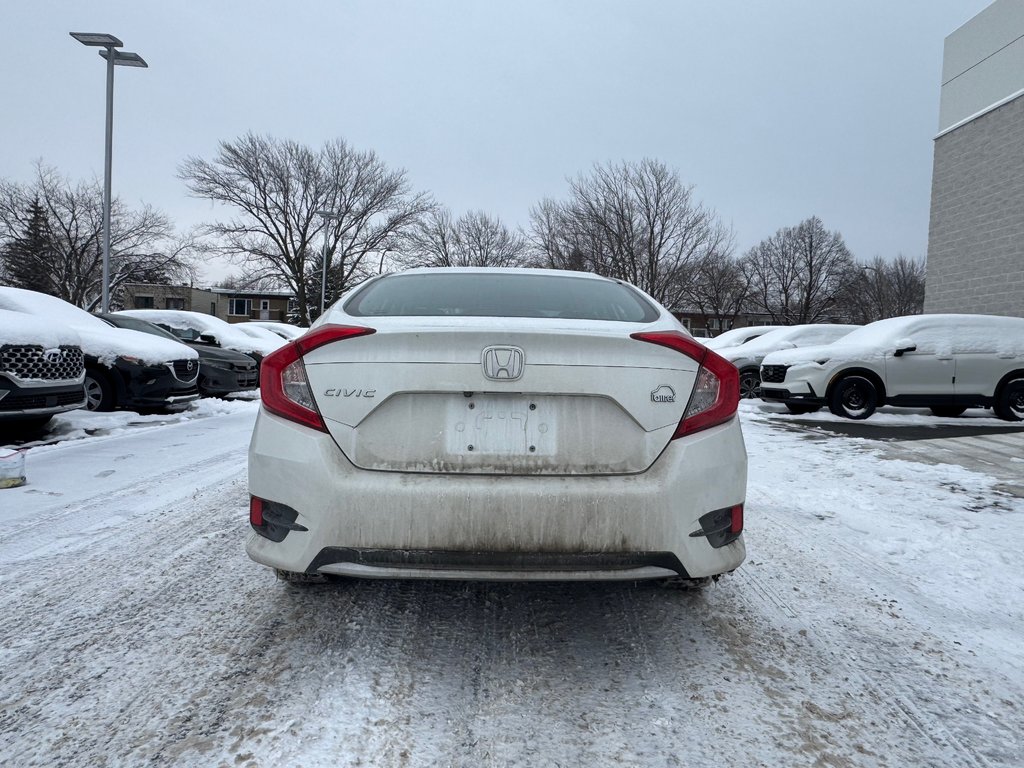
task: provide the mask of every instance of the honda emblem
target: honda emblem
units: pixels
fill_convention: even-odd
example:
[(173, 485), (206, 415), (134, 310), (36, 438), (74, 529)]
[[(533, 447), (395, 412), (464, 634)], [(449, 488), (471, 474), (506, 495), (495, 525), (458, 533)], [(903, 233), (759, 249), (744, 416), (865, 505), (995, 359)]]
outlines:
[(525, 358), (523, 350), (517, 347), (507, 346), (492, 346), (484, 349), (482, 355), (482, 366), (485, 377), (492, 380), (513, 381), (519, 379), (523, 373)]

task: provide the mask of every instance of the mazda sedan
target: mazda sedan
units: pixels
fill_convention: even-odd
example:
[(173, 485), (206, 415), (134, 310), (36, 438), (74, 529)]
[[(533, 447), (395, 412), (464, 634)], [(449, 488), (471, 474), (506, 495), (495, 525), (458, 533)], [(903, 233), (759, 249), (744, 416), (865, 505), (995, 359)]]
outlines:
[(743, 523), (747, 460), (738, 417), (738, 372), (731, 364), (692, 339), (666, 309), (628, 283), (581, 273), (522, 269), (419, 269), (372, 279), (344, 296), (308, 333), (265, 358), (261, 376), (262, 403), (249, 450), (250, 521), (254, 532), (247, 544), (248, 555), (290, 581), (309, 581), (331, 576), (513, 580), (661, 580), (688, 588), (735, 569), (744, 560)]

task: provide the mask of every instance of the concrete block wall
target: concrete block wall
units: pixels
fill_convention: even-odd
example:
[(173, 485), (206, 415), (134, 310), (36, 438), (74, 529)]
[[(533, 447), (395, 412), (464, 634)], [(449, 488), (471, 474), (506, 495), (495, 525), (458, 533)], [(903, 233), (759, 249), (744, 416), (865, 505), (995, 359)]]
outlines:
[(1024, 317), (1024, 97), (1020, 97), (940, 137), (935, 141), (925, 303), (925, 313), (944, 312), (994, 314)]

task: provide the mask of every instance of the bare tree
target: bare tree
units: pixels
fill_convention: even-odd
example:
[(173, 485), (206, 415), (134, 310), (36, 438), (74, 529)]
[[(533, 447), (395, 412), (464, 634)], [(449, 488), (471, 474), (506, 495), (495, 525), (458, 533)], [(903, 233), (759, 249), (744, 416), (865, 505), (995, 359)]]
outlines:
[[(373, 151), (356, 151), (343, 140), (329, 141), (316, 151), (298, 142), (248, 134), (233, 142), (221, 142), (217, 156), (211, 161), (190, 157), (180, 167), (179, 174), (194, 195), (224, 204), (234, 211), (234, 217), (207, 225), (203, 231), (214, 239), (219, 252), (239, 260), (254, 276), (276, 278), (296, 293), (302, 324), (306, 324), (319, 293), (322, 246), (325, 235), (329, 301), (373, 272), (380, 254), (392, 247), (397, 237), (432, 206), (426, 194), (414, 194), (403, 170), (390, 170)], [(316, 211), (331, 211), (336, 217), (325, 221)]]
[[(35, 275), (27, 287), (47, 293), (89, 310), (97, 306), (102, 296), (102, 188), (97, 180), (74, 183), (38, 161), (32, 181), (24, 184), (0, 179), (0, 239), (5, 242), (0, 258), (32, 259), (31, 270), (23, 263), (18, 267)], [(168, 218), (147, 205), (133, 211), (115, 197), (111, 205), (110, 287), (112, 297), (125, 282), (159, 282), (191, 276), (194, 244), (191, 236), (176, 236)], [(45, 221), (46, 249), (24, 249), (26, 233), (39, 227), (40, 216)]]
[(403, 243), (403, 260), (407, 265), (449, 267), (461, 266), (502, 267), (520, 266), (524, 262), (529, 245), (522, 233), (512, 231), (497, 218), (480, 211), (471, 211), (455, 220), (448, 208), (438, 207), (408, 231)]
[(844, 314), (854, 322), (867, 323), (886, 318), (917, 314), (923, 312), (925, 280), (925, 263), (923, 259), (911, 259), (901, 254), (891, 261), (877, 255), (869, 264), (853, 264), (846, 278), (844, 288), (840, 296), (840, 305)]
[(691, 272), (682, 290), (689, 308), (696, 310), (703, 315), (705, 326), (710, 326), (709, 320), (718, 320), (717, 327), (728, 328), (745, 308), (749, 292), (749, 285), (740, 263), (732, 256), (732, 240), (720, 248), (713, 249), (702, 257)]
[(636, 163), (597, 165), (589, 175), (570, 180), (569, 198), (565, 201), (543, 200), (531, 210), (532, 239), (535, 250), (535, 263), (554, 268), (581, 269), (634, 283), (667, 307), (678, 307), (682, 301), (688, 274), (703, 257), (727, 243), (731, 235), (712, 211), (694, 200), (691, 187), (684, 186), (676, 173), (659, 161), (646, 159)]
[(774, 322), (782, 324), (812, 323), (822, 321), (835, 311), (853, 261), (840, 233), (827, 231), (819, 218), (812, 217), (793, 227), (781, 229), (748, 252), (741, 263), (750, 288), (749, 298), (751, 305), (768, 314)]

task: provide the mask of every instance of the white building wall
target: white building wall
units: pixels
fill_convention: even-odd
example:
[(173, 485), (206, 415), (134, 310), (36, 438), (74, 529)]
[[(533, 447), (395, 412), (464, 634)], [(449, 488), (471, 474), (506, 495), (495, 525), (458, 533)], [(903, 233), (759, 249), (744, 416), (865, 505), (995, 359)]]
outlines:
[(998, 0), (947, 37), (945, 41), (940, 106), (939, 133), (943, 132), (1024, 90), (1024, 0)]

